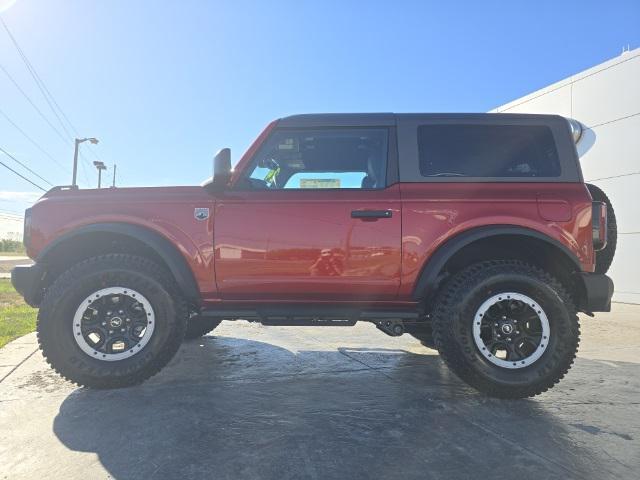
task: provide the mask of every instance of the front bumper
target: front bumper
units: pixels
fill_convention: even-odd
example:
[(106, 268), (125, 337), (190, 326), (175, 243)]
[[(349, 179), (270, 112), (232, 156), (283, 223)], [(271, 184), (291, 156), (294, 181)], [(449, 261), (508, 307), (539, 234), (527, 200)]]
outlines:
[(23, 297), (28, 304), (34, 307), (38, 306), (42, 298), (42, 290), (41, 286), (45, 271), (42, 265), (36, 264), (30, 265), (20, 265), (13, 268), (11, 274), (11, 280), (14, 287)]
[(590, 313), (595, 312), (607, 312), (611, 311), (611, 301), (614, 290), (614, 284), (611, 278), (606, 275), (602, 274), (587, 273), (583, 272), (581, 274), (585, 290), (585, 295), (582, 310)]

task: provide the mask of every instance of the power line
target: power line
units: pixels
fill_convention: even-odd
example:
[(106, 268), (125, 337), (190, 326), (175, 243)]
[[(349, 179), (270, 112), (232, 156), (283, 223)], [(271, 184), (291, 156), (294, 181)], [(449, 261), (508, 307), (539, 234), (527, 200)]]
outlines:
[[(76, 137), (81, 137), (75, 125), (71, 122), (69, 118), (53, 96), (44, 82), (40, 77), (26, 57), (24, 54), (25, 62), (27, 62), (44, 90), (60, 113), (71, 129), (75, 134)], [(88, 146), (89, 150), (95, 158), (99, 161), (101, 161), (101, 159), (93, 149), (92, 145), (90, 143)], [(90, 162), (82, 156), (82, 154), (80, 151), (80, 155), (87, 164), (87, 166), (90, 166)], [(71, 136), (66, 129), (64, 130)]]
[(68, 172), (70, 171), (59, 162), (47, 151), (42, 147), (31, 137), (21, 128), (0, 108), (0, 115), (4, 116), (5, 119), (11, 124), (37, 148), (55, 163), (63, 169)]
[[(59, 104), (29, 60), (26, 54), (22, 49), (2, 17), (0, 15), (0, 21), (29, 72), (48, 105), (64, 131), (71, 141), (73, 137), (65, 125), (60, 115), (62, 116), (76, 136), (80, 136), (76, 128)], [(68, 142), (55, 126), (54, 126), (24, 91), (4, 67), (0, 65), (0, 67), (23, 95), (36, 110), (39, 114), (64, 142)], [(83, 175), (87, 183), (90, 184), (85, 165), (90, 168), (91, 164), (80, 151), (81, 164)], [(102, 160), (89, 144), (89, 150), (96, 159), (100, 161)]]
[(33, 170), (3, 149), (0, 146), (0, 151), (4, 153), (6, 155), (11, 158), (17, 163), (30, 172), (42, 180), (46, 183), (53, 187), (55, 185), (54, 184), (50, 182)]
[(21, 174), (10, 167), (4, 163), (5, 162), (0, 161), (0, 164), (15, 174), (39, 189), (46, 192), (47, 190), (40, 186)]
[(42, 81), (15, 38), (2, 18), (0, 16), (0, 21), (6, 31), (28, 70), (42, 94), (50, 108), (68, 137), (72, 137), (72, 136), (67, 129), (47, 94), (48, 92)]
[(0, 65), (0, 68), (14, 85), (21, 93), (37, 112), (58, 136), (61, 140), (67, 144), (70, 142), (50, 121), (33, 101), (26, 92), (22, 89), (14, 78), (10, 74), (3, 65)]
[[(0, 15), (0, 22), (9, 36), (13, 44), (20, 56), (48, 105), (64, 131), (72, 141), (73, 137), (62, 120), (55, 107), (58, 109), (70, 126), (75, 132), (78, 135), (77, 131), (49, 90), (44, 82), (40, 77), (35, 69), (13, 35), (2, 17)], [(89, 182), (83, 167), (83, 173), (87, 182)], [(90, 166), (87, 160), (83, 158), (84, 161)]]
[(85, 164), (90, 165), (88, 161), (84, 156), (80, 150), (79, 151), (79, 156), (84, 161), (79, 163), (82, 169), (83, 176), (89, 187), (91, 183), (88, 177), (87, 171), (85, 165)]

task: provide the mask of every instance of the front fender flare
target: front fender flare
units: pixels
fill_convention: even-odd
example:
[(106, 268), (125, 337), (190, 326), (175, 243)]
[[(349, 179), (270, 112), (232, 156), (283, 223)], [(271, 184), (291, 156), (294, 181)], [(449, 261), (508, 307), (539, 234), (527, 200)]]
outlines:
[(190, 301), (197, 302), (200, 298), (199, 290), (193, 274), (184, 257), (170, 240), (158, 233), (145, 227), (137, 225), (125, 223), (110, 222), (86, 225), (75, 229), (62, 235), (50, 243), (38, 254), (36, 261), (46, 265), (48, 255), (55, 251), (58, 246), (69, 240), (81, 235), (89, 233), (115, 233), (135, 239), (143, 243), (153, 250), (165, 262), (183, 295)]

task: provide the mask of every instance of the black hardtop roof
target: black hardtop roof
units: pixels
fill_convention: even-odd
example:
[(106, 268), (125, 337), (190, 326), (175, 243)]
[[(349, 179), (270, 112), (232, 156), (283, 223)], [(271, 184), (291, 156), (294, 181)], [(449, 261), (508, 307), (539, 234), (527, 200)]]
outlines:
[(539, 114), (497, 113), (315, 113), (311, 114), (300, 114), (288, 116), (279, 119), (278, 125), (282, 127), (315, 127), (338, 126), (395, 126), (400, 119), (411, 119), (416, 120), (423, 119), (432, 121), (436, 119), (457, 120), (474, 120), (489, 119), (510, 121), (515, 120), (546, 120), (556, 120), (563, 117), (557, 115)]

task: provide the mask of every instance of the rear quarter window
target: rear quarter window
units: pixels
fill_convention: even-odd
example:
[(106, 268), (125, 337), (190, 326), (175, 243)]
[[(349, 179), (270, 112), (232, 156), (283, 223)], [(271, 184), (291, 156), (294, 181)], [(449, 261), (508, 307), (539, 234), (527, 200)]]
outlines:
[(536, 125), (440, 124), (418, 126), (418, 144), (419, 166), (422, 177), (431, 177), (521, 178), (559, 177), (561, 173), (561, 165), (552, 130), (548, 126)]

